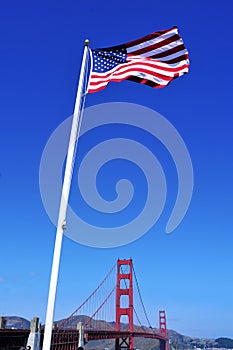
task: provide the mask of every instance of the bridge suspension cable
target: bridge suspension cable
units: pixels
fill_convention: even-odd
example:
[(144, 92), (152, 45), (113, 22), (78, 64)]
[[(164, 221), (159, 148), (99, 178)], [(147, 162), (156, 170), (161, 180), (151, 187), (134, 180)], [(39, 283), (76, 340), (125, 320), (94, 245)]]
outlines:
[[(104, 283), (116, 267), (116, 262), (102, 281), (98, 286), (84, 301), (78, 308), (63, 321), (58, 325), (58, 328), (60, 328), (64, 326), (81, 308), (92, 298)], [(110, 297), (110, 296), (111, 295), (107, 296)], [(115, 288), (114, 286), (114, 288), (113, 291)]]
[[(135, 308), (133, 304), (133, 309), (138, 322), (143, 330), (146, 328), (142, 325), (142, 324), (137, 313)], [(125, 267), (124, 271), (121, 265), (121, 272), (122, 274), (125, 273), (125, 269), (126, 269)], [(128, 288), (125, 278), (124, 281), (125, 288)]]
[[(137, 278), (134, 267), (133, 265), (133, 271), (134, 277), (136, 284), (137, 289), (140, 300), (144, 314), (148, 323), (150, 329), (154, 332), (153, 327), (152, 327), (149, 319), (146, 310), (142, 297), (139, 286)], [(141, 325), (141, 323), (138, 318), (138, 316), (135, 310), (134, 308), (135, 314), (139, 322), (143, 329), (145, 328)]]
[(92, 315), (93, 316), (90, 316), (88, 320), (85, 322), (84, 327), (86, 327), (95, 316), (105, 304), (110, 297), (112, 295), (116, 288), (116, 286), (114, 286), (114, 287), (102, 303)]

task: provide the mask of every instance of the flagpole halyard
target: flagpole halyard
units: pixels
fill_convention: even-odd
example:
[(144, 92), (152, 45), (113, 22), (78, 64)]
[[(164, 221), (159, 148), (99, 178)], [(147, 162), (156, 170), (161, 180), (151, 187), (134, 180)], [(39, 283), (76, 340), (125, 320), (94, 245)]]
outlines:
[(79, 81), (76, 99), (75, 104), (72, 124), (69, 144), (66, 163), (64, 179), (63, 183), (58, 220), (54, 250), (48, 298), (46, 317), (44, 335), (43, 346), (43, 350), (50, 350), (53, 322), (54, 310), (58, 277), (62, 244), (63, 234), (66, 227), (66, 215), (71, 182), (76, 148), (78, 140), (78, 133), (80, 129), (79, 123), (80, 123), (81, 106), (85, 73), (87, 62), (87, 57), (88, 51), (89, 41), (90, 40), (86, 39), (84, 49)]

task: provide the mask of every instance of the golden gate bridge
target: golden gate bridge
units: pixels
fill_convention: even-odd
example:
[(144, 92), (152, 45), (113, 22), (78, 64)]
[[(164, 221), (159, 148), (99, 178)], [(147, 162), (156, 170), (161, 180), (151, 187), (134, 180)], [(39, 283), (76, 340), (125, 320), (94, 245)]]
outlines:
[[(118, 259), (115, 265), (111, 269), (98, 286), (82, 304), (77, 308), (65, 319), (54, 324), (51, 342), (51, 350), (83, 350), (86, 344), (92, 341), (110, 339), (114, 340), (114, 346), (115, 350), (119, 350), (123, 349), (130, 350), (135, 350), (134, 342), (135, 338), (154, 339), (159, 340), (160, 350), (168, 350), (169, 345), (166, 323), (166, 315), (164, 310), (159, 310), (159, 328), (157, 329), (151, 326), (142, 298), (133, 264), (132, 259)], [(4, 339), (5, 346), (4, 350), (17, 349), (17, 345), (22, 345), (23, 333), (27, 339), (29, 331), (15, 330), (0, 329), (0, 340)], [(141, 316), (136, 309), (135, 305), (136, 294), (141, 308)], [(111, 279), (115, 272), (117, 267), (117, 277), (113, 287)], [(44, 331), (42, 327), (40, 340), (42, 345)], [(141, 320), (143, 314), (147, 324)], [(134, 285), (133, 280), (135, 280), (136, 289)], [(134, 293), (134, 288), (138, 293)], [(14, 344), (11, 343), (14, 338)], [(19, 337), (17, 341), (17, 333)], [(7, 340), (9, 341), (8, 347)]]

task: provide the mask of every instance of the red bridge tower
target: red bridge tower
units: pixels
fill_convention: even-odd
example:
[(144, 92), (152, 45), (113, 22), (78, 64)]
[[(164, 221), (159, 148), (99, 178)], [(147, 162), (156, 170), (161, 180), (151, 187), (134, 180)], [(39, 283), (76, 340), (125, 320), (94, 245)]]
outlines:
[(159, 313), (159, 326), (160, 336), (164, 337), (166, 339), (165, 342), (165, 350), (168, 350), (169, 348), (168, 337), (166, 323), (166, 315), (164, 310), (160, 310)]
[[(120, 322), (121, 316), (128, 316), (129, 330), (131, 332), (135, 331), (134, 330), (133, 317), (133, 284), (132, 263), (132, 259), (126, 260), (122, 260), (118, 259), (117, 264), (117, 273), (116, 296), (116, 325), (115, 330), (120, 332)], [(115, 350), (126, 349), (133, 350), (134, 346), (134, 339), (132, 335), (127, 338), (116, 339), (115, 346)], [(128, 305), (125, 307), (121, 307), (121, 296), (128, 296)]]

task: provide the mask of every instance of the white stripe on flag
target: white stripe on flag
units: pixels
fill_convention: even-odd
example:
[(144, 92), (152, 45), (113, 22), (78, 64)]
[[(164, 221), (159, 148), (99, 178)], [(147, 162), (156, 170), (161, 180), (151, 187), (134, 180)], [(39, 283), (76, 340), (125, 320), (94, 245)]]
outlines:
[(173, 48), (178, 46), (183, 45), (183, 43), (182, 39), (180, 39), (176, 41), (168, 44), (161, 47), (147, 52), (139, 55), (142, 57), (150, 57), (154, 55), (156, 55), (167, 51)]
[(143, 42), (140, 44), (133, 46), (127, 48), (127, 53), (130, 53), (141, 49), (146, 47), (151, 46), (160, 42), (174, 35), (174, 34), (178, 34), (178, 32), (177, 28), (175, 28), (173, 29), (167, 33), (160, 36), (156, 38)]

